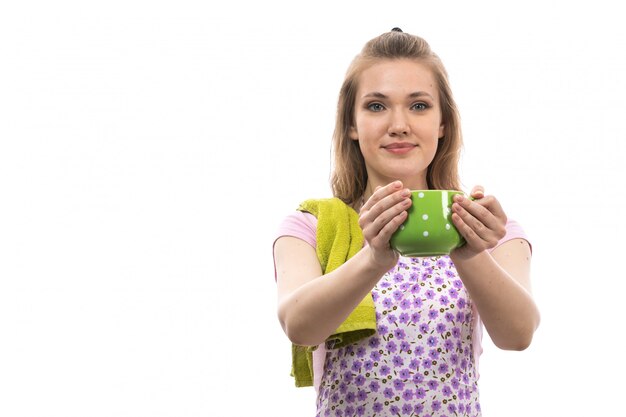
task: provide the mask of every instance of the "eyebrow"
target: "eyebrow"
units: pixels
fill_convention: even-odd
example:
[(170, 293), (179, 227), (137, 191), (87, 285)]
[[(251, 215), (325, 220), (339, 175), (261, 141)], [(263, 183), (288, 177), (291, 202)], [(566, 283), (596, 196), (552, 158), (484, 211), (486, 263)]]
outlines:
[[(384, 94), (379, 92), (373, 92), (366, 94), (361, 98), (367, 98), (371, 97), (383, 99), (387, 99), (389, 97)], [(430, 99), (434, 99), (430, 94), (422, 91), (418, 91), (412, 93), (407, 96), (411, 98), (416, 98), (426, 96), (432, 98)]]

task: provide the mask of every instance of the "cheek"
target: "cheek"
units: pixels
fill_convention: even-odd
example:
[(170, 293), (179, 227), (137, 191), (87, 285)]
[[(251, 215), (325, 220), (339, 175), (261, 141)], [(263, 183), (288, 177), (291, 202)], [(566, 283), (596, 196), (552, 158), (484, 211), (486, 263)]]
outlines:
[(358, 126), (361, 133), (365, 132), (370, 137), (374, 138), (378, 138), (383, 135), (387, 132), (387, 127), (383, 121), (371, 118), (367, 118), (369, 119), (362, 120)]
[(371, 137), (372, 137), (374, 132), (374, 128), (371, 123), (367, 120), (361, 119), (356, 119), (356, 127), (351, 128), (351, 132), (354, 132), (354, 136), (360, 141), (367, 141)]
[(439, 126), (432, 123), (426, 124), (421, 124), (415, 127), (415, 131), (420, 138), (429, 142), (432, 140), (435, 141), (440, 137), (439, 132)]

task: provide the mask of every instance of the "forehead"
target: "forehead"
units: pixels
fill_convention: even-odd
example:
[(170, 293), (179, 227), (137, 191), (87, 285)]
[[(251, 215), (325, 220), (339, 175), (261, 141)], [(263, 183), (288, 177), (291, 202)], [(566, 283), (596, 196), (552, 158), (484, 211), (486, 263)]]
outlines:
[(409, 94), (419, 91), (428, 93), (434, 97), (438, 97), (438, 86), (433, 72), (431, 68), (423, 62), (409, 59), (395, 59), (391, 60), (384, 60), (378, 61), (363, 70), (359, 77), (358, 97), (373, 92), (379, 92), (386, 95), (399, 94)]

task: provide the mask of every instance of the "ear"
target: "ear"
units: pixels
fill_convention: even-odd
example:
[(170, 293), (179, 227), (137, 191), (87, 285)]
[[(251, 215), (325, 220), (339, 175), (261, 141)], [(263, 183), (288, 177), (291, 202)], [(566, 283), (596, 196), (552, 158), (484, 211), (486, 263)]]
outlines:
[(349, 129), (349, 135), (350, 139), (354, 140), (358, 140), (358, 133), (355, 126), (351, 126)]
[(441, 124), (439, 128), (439, 134), (438, 138), (440, 139), (444, 137), (445, 133), (445, 125), (443, 124)]

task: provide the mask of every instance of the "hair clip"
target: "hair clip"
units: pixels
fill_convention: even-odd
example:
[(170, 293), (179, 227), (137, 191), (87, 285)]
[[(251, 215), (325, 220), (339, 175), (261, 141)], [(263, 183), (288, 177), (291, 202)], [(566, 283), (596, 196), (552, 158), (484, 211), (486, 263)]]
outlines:
[(395, 32), (403, 32), (402, 29), (399, 28), (399, 27), (395, 27), (390, 31)]

